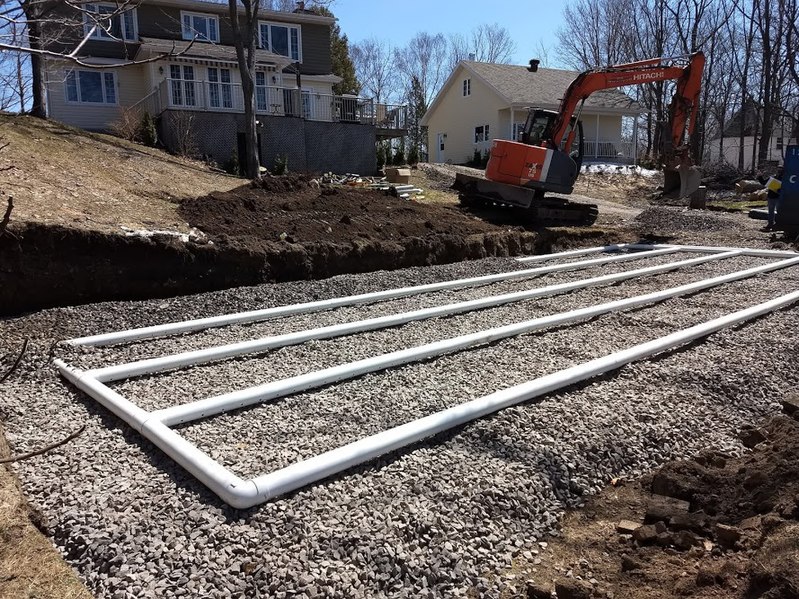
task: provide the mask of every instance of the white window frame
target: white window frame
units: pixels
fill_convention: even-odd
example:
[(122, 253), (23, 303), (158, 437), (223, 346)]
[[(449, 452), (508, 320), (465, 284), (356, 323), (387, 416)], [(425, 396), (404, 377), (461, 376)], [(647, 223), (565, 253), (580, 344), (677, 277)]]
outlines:
[[(288, 32), (289, 54), (288, 59), (301, 63), (303, 62), (302, 47), (302, 27), (298, 24), (284, 22), (264, 21), (259, 21), (258, 26), (258, 43), (259, 47), (274, 53), (271, 44), (273, 37), (271, 33), (271, 27), (275, 26), (287, 28)], [(296, 60), (291, 54), (291, 30), (296, 28), (297, 34), (297, 53), (298, 57)], [(264, 41), (262, 38), (262, 26), (270, 26), (269, 42), (269, 46), (264, 45)], [(285, 56), (281, 54), (279, 56)]]
[[(194, 40), (206, 43), (220, 43), (220, 38), (221, 34), (219, 24), (219, 20), (218, 16), (210, 13), (206, 13), (189, 11), (181, 11), (180, 15), (181, 33), (182, 39), (189, 41)], [(196, 17), (203, 18), (209, 20), (213, 20), (215, 24), (216, 39), (202, 37), (193, 27), (193, 20), (192, 23), (192, 31), (187, 31), (184, 26), (185, 18), (189, 16), (192, 20)]]
[(467, 97), (471, 95), (471, 79), (469, 78), (464, 78), (462, 84), (462, 93), (463, 97)]
[[(90, 39), (94, 41), (103, 41), (118, 42), (121, 40), (127, 42), (137, 42), (139, 37), (137, 11), (136, 8), (132, 8), (117, 15), (114, 17), (120, 19), (120, 27), (121, 37), (118, 39), (110, 36), (102, 29), (98, 25), (90, 35)], [(89, 3), (84, 6), (84, 11), (98, 13), (100, 7), (106, 7), (116, 11), (120, 8), (116, 5), (105, 2)], [(133, 37), (126, 37), (126, 30), (124, 24), (124, 13), (130, 13), (133, 21)], [(88, 14), (84, 14), (84, 35), (89, 35), (95, 24), (90, 18)]]
[[(119, 106), (119, 92), (117, 75), (114, 71), (104, 70), (78, 69), (70, 69), (66, 71), (64, 79), (64, 99), (67, 104), (80, 105), (103, 106)], [(80, 72), (93, 73), (99, 73), (101, 84), (102, 102), (93, 102), (81, 99)], [(106, 85), (106, 75), (111, 75), (113, 79), (114, 99), (113, 103), (107, 102)], [(78, 100), (71, 100), (69, 97), (69, 78), (74, 72)]]
[[(490, 125), (486, 123), (474, 126), (474, 145), (480, 144), (490, 140)], [(479, 134), (481, 138), (478, 138), (478, 129), (482, 129), (482, 132)]]

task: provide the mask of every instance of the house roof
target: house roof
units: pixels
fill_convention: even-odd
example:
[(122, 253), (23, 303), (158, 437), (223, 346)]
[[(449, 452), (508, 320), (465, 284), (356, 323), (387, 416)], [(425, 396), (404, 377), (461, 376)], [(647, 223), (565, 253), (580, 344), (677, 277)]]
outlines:
[[(510, 103), (518, 105), (533, 106), (559, 106), (561, 99), (571, 82), (580, 74), (576, 71), (545, 68), (539, 68), (536, 73), (530, 72), (526, 66), (464, 61), (462, 65), (481, 78), (492, 87)], [(635, 113), (639, 107), (637, 103), (618, 89), (609, 89), (595, 92), (586, 100), (585, 107), (598, 108), (629, 109)]]
[[(145, 58), (159, 54), (178, 53), (181, 57), (197, 59), (209, 59), (236, 62), (237, 58), (235, 47), (209, 43), (178, 40), (168, 40), (156, 38), (141, 37), (142, 45), (136, 58)], [(285, 66), (294, 62), (284, 56), (278, 55), (263, 49), (256, 49), (256, 63), (274, 64), (280, 66)]]
[[(580, 72), (559, 69), (539, 68), (536, 73), (529, 72), (526, 66), (500, 64), (471, 61), (461, 61), (452, 72), (434, 100), (422, 120), (422, 124), (426, 125), (447, 90), (457, 78), (461, 70), (484, 81), (491, 89), (507, 103), (517, 108), (536, 107), (557, 109), (566, 90)], [(629, 115), (636, 115), (641, 113), (640, 105), (618, 89), (596, 91), (586, 100), (585, 107), (595, 112), (605, 111), (616, 114)]]
[[(733, 115), (724, 128), (724, 137), (739, 137), (743, 128), (743, 137), (751, 137), (755, 135), (755, 130), (759, 130), (762, 125), (762, 105), (750, 98), (746, 101), (741, 109)], [(778, 120), (781, 116), (784, 120), (790, 122), (793, 118), (789, 112), (785, 111), (778, 107), (775, 107), (775, 116)], [(799, 122), (794, 122), (793, 129), (790, 138), (799, 138)], [(775, 123), (775, 127), (779, 127), (779, 123)], [(718, 139), (719, 135), (717, 134), (714, 139)], [(789, 123), (788, 128), (792, 127)]]
[[(229, 14), (229, 2), (216, 2), (205, 0), (143, 0), (148, 4), (173, 7), (201, 12), (215, 13), (225, 15)], [(272, 11), (262, 8), (259, 12), (259, 19), (266, 20), (273, 20), (297, 23), (333, 24), (337, 20), (333, 17), (328, 17), (310, 13), (308, 11), (298, 12)], [(239, 5), (239, 13), (244, 14), (244, 8)]]

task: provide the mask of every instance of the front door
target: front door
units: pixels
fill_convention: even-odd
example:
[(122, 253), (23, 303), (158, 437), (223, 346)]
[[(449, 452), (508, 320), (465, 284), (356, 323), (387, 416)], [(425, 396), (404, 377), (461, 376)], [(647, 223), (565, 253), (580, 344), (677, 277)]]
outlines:
[(447, 133), (437, 133), (436, 152), (436, 162), (444, 162), (445, 148)]

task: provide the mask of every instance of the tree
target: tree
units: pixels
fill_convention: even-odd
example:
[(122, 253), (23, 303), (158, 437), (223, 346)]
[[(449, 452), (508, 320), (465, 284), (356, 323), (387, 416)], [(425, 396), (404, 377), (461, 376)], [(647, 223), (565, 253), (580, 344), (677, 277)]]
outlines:
[(361, 84), (364, 92), (374, 98), (377, 103), (384, 103), (393, 98), (397, 80), (397, 69), (393, 59), (394, 51), (386, 41), (375, 38), (370, 38), (352, 46), (352, 56), (358, 80)]
[[(260, 0), (229, 0), (229, 15), (241, 80), (244, 108), (245, 154), (243, 164), (247, 176), (252, 179), (260, 179), (260, 168), (258, 146), (255, 89), (255, 67), (257, 43), (257, 33), (260, 4)], [(239, 2), (244, 10), (243, 20), (239, 15)]]
[(398, 69), (405, 79), (404, 89), (409, 90), (413, 76), (418, 79), (426, 103), (429, 104), (440, 88), (449, 73), (447, 61), (447, 42), (442, 34), (430, 34), (426, 32), (420, 32), (415, 35), (403, 49), (395, 50), (395, 61)]
[[(342, 78), (341, 82), (333, 86), (333, 93), (337, 95), (348, 94), (360, 94), (361, 86), (356, 75), (356, 69), (350, 54), (348, 36), (342, 34), (339, 24), (335, 22), (331, 28), (331, 47), (332, 73)], [(325, 6), (319, 6), (312, 9), (319, 15), (330, 17), (334, 17), (333, 13)]]
[(470, 59), (480, 62), (499, 63), (506, 64), (510, 62), (516, 50), (516, 45), (507, 29), (495, 24), (483, 24), (472, 30), (468, 37), (458, 34), (450, 35), (450, 65), (453, 69), (459, 61)]
[(408, 128), (409, 146), (412, 151), (416, 150), (417, 160), (419, 152), (426, 154), (426, 127), (421, 126), (421, 121), (427, 110), (427, 105), (421, 83), (417, 77), (413, 76), (412, 78), (410, 91), (407, 98), (408, 106)]

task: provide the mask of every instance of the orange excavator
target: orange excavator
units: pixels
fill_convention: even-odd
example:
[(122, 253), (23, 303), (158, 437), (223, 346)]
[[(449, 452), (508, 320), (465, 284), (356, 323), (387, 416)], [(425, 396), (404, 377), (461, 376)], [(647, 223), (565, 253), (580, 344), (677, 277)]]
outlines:
[[(546, 197), (546, 193), (570, 194), (580, 171), (584, 153), (584, 137), (580, 115), (586, 99), (596, 91), (658, 81), (677, 80), (676, 89), (670, 108), (670, 134), (663, 135), (664, 194), (682, 198), (689, 197), (699, 189), (701, 177), (690, 156), (688, 141), (695, 128), (705, 56), (701, 51), (689, 56), (669, 59), (657, 58), (582, 72), (570, 85), (557, 111), (530, 108), (520, 141), (494, 139), (484, 178), (461, 174), (457, 174), (453, 189), (458, 191), (463, 205), (497, 204), (508, 205), (527, 209), (529, 219), (539, 224), (592, 224), (597, 217), (597, 206), (572, 202), (562, 198)], [(529, 71), (537, 71), (537, 61), (531, 61)]]

